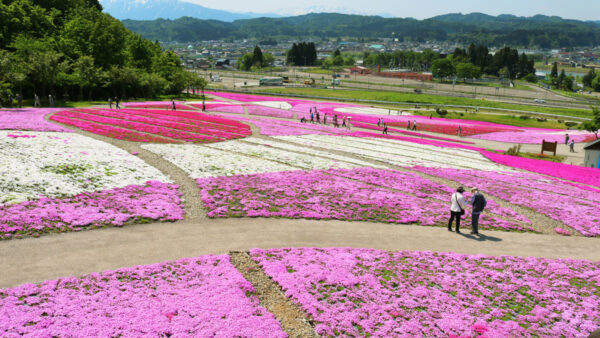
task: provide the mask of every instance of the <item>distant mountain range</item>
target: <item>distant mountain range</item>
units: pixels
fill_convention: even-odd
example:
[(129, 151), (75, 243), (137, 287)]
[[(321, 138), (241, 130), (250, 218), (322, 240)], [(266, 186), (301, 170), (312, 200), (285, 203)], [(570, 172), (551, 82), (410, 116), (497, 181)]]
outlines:
[(279, 15), (273, 14), (241, 13), (236, 13), (223, 10), (213, 9), (205, 7), (195, 4), (178, 0), (99, 0), (105, 12), (120, 20), (129, 19), (138, 20), (171, 19), (177, 19), (186, 16), (198, 19), (211, 20), (217, 20), (227, 22), (231, 22), (235, 20), (262, 17), (279, 17)]
[(150, 21), (123, 20), (128, 29), (135, 31), (152, 40), (188, 42), (207, 40), (251, 38), (293, 38), (297, 39), (316, 38), (396, 38), (406, 41), (452, 41), (464, 43), (478, 43), (490, 46), (510, 45), (514, 47), (530, 47), (553, 48), (600, 45), (600, 23), (565, 19), (559, 17), (538, 15), (531, 17), (519, 17), (512, 15), (492, 16), (480, 13), (443, 15), (424, 20), (418, 20), (410, 18), (386, 18), (378, 16), (368, 16), (331, 13), (317, 13), (290, 17), (274, 18), (264, 17), (248, 19), (239, 19), (229, 22), (222, 20), (205, 20), (189, 17), (183, 17), (175, 20), (161, 19)]

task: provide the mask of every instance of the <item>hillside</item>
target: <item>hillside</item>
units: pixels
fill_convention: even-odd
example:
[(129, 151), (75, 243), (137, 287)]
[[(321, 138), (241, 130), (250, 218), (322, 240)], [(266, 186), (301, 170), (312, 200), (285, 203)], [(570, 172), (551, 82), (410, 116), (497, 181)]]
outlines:
[(129, 20), (122, 21), (126, 27), (137, 32), (152, 40), (185, 42), (227, 38), (276, 37), (301, 38), (317, 37), (326, 38), (346, 37), (355, 38), (376, 38), (393, 36), (408, 41), (423, 41), (427, 40), (452, 41), (500, 46), (507, 44), (514, 46), (552, 48), (596, 45), (600, 44), (600, 26), (595, 23), (539, 15), (531, 17), (518, 17), (510, 15), (491, 16), (479, 13), (464, 14), (450, 14), (423, 20), (408, 18), (385, 18), (377, 16), (367, 16), (330, 13), (321, 13), (281, 18), (259, 18), (236, 20), (231, 23), (212, 20), (202, 20), (189, 17), (172, 20), (139, 21)]

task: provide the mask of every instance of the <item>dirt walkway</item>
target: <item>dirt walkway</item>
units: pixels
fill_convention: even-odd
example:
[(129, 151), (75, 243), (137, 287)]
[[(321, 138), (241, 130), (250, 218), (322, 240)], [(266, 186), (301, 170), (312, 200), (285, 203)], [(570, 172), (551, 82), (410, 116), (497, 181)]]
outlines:
[(209, 219), (171, 223), (156, 223), (63, 234), (0, 242), (0, 289), (29, 282), (39, 282), (45, 280), (143, 264), (147, 264), (212, 253), (216, 254), (234, 251), (245, 251), (251, 248), (298, 247), (310, 246), (325, 247), (335, 246), (395, 250), (426, 250), (477, 254), (531, 256), (554, 258), (568, 258), (600, 260), (600, 243), (597, 239), (491, 231), (482, 232), (487, 236), (478, 239), (469, 235), (459, 235), (442, 228), (359, 222), (239, 218), (227, 219)]

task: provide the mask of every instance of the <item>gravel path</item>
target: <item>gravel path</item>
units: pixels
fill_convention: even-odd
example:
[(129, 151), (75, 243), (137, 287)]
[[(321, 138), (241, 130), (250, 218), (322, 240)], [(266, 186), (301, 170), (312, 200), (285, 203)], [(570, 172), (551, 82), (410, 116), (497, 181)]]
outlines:
[(68, 233), (0, 242), (0, 289), (29, 282), (37, 282), (67, 276), (76, 276), (93, 272), (209, 254), (220, 254), (235, 251), (245, 252), (252, 248), (309, 247), (342, 247), (371, 248), (389, 250), (425, 250), (474, 254), (527, 256), (600, 260), (600, 240), (593, 238), (572, 237), (495, 231), (483, 231), (483, 236), (479, 238), (465, 234), (460, 235), (440, 227), (430, 227), (359, 222), (299, 220), (252, 218), (234, 218), (230, 219), (208, 219), (170, 223), (154, 223), (73, 233)]

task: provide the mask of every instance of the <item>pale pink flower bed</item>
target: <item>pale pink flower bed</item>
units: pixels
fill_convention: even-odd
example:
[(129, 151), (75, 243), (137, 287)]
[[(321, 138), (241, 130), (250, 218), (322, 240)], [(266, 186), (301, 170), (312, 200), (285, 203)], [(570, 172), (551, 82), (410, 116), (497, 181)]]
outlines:
[(185, 214), (177, 185), (163, 183), (156, 181), (149, 181), (143, 186), (133, 185), (99, 192), (83, 193), (69, 198), (50, 198), (44, 197), (34, 201), (29, 201), (16, 204), (8, 204), (0, 205), (0, 239), (20, 238), (24, 236), (37, 236), (47, 233), (75, 231), (111, 226), (119, 227), (131, 223), (143, 223), (151, 221), (174, 221), (183, 219)]
[(487, 151), (481, 151), (482, 154), (494, 162), (515, 168), (521, 169), (537, 173), (551, 176), (571, 181), (600, 187), (600, 170), (595, 168), (590, 168), (541, 160), (531, 159), (520, 157), (499, 154)]
[[(198, 185), (202, 191), (202, 199), (208, 211), (208, 217), (270, 217), (324, 219), (332, 219), (427, 225), (445, 225), (449, 214), (449, 197), (455, 189), (435, 183), (412, 173), (366, 168), (283, 172), (197, 179)], [(489, 211), (481, 217), (481, 227), (487, 229), (491, 228), (509, 231), (533, 231), (532, 228), (518, 222), (531, 223), (528, 219), (509, 209), (503, 208), (490, 200)], [(502, 219), (498, 215), (512, 219), (513, 221)], [(391, 191), (384, 187), (395, 189)]]
[(496, 132), (471, 136), (474, 138), (502, 142), (526, 144), (541, 144), (544, 140), (548, 142), (558, 142), (558, 144), (564, 144), (565, 134), (569, 134), (570, 140), (574, 139), (576, 143), (585, 143), (590, 142), (596, 139), (593, 133), (583, 131), (561, 130), (551, 130), (527, 128), (523, 128), (522, 131), (516, 132)]
[(28, 284), (0, 291), (0, 336), (7, 337), (29, 336), (40, 337), (232, 337), (287, 337), (276, 318), (260, 305), (253, 287), (231, 263), (228, 255), (207, 255), (200, 257), (96, 273), (76, 278), (71, 277), (48, 281), (38, 284)]
[(531, 173), (510, 172), (497, 172), (443, 168), (414, 167), (410, 169), (417, 170), (435, 176), (452, 180), (469, 187), (474, 186), (479, 187), (483, 192), (505, 200), (513, 204), (522, 206), (562, 223), (568, 228), (572, 229), (588, 237), (600, 237), (600, 191), (592, 189), (588, 190), (554, 179)]
[(570, 337), (585, 337), (598, 328), (600, 321), (600, 263), (580, 260), (526, 258), (505, 256), (467, 255), (452, 253), (414, 252), (389, 252), (371, 249), (333, 248), (296, 248), (290, 249), (250, 250), (251, 256), (275, 282), (281, 286), (287, 296), (300, 306), (316, 324), (317, 334), (324, 336), (361, 337), (365, 336), (388, 337), (519, 337), (525, 336)]
[(292, 111), (280, 109), (269, 107), (253, 105), (247, 105), (246, 107), (249, 114), (254, 115), (268, 116), (281, 118), (292, 119), (294, 116), (294, 112)]
[(318, 124), (304, 123), (298, 122), (300, 121), (271, 119), (252, 116), (233, 116), (221, 115), (224, 117), (238, 121), (253, 123), (259, 129), (261, 134), (269, 136), (283, 136), (300, 135), (317, 134), (330, 135), (328, 134), (344, 135), (348, 132), (346, 129), (336, 128), (330, 125), (327, 126)]
[(52, 113), (64, 110), (64, 108), (25, 108), (21, 109), (12, 109), (0, 110), (0, 130), (20, 130), (37, 131), (60, 132), (72, 132), (71, 130), (64, 127), (45, 120), (45, 116)]

